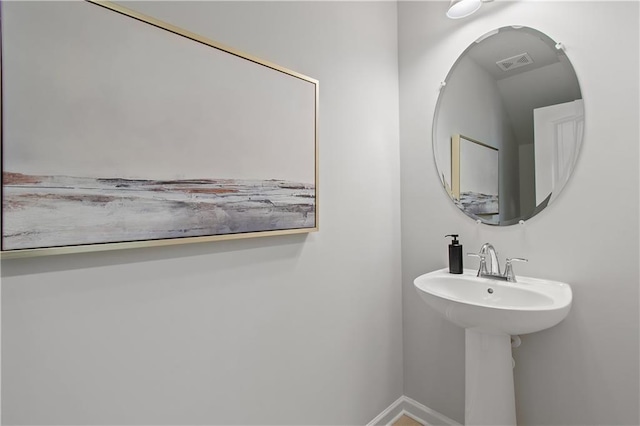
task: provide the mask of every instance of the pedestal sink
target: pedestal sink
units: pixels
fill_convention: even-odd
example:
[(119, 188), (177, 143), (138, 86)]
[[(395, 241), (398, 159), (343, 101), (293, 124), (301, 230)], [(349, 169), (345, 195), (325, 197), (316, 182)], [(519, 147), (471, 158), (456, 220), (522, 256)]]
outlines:
[(463, 274), (450, 274), (447, 268), (422, 275), (414, 280), (414, 284), (423, 300), (448, 320), (465, 329), (465, 425), (516, 425), (516, 420), (511, 348), (511, 335), (531, 333), (549, 328), (561, 322), (567, 315), (571, 307), (573, 293), (567, 283), (518, 276), (516, 283), (476, 277), (476, 271), (465, 269)]

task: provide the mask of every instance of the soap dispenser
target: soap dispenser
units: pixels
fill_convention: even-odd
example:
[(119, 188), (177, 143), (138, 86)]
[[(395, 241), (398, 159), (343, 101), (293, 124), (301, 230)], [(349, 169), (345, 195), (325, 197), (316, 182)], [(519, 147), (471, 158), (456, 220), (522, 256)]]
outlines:
[(463, 274), (463, 247), (459, 243), (458, 239), (458, 234), (451, 234), (444, 237), (454, 237), (449, 247), (449, 272), (453, 274)]

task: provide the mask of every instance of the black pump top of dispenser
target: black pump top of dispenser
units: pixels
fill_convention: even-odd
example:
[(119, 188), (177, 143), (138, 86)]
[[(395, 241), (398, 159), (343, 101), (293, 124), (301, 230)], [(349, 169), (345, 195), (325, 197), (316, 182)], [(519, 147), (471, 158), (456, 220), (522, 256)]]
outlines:
[(452, 245), (459, 245), (459, 242), (457, 238), (458, 238), (459, 234), (448, 234), (450, 235), (446, 235), (445, 238), (448, 237), (453, 237)]

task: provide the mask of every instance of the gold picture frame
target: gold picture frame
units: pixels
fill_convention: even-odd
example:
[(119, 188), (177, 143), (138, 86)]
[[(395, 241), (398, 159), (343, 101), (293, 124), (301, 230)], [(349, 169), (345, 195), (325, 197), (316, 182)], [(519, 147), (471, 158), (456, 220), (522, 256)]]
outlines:
[[(2, 176), (2, 259), (158, 246), (314, 232), (318, 230), (318, 133), (319, 81), (111, 2), (88, 0), (81, 2), (2, 2)], [(24, 73), (24, 69), (46, 69), (46, 73)], [(22, 31), (31, 31), (31, 41)]]

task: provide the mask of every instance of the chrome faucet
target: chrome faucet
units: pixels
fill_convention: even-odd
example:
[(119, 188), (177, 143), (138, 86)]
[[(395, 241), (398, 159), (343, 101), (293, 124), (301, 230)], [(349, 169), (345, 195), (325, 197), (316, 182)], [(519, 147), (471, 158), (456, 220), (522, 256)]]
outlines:
[(488, 274), (493, 275), (501, 275), (499, 263), (496, 251), (492, 244), (486, 242), (481, 248), (479, 254), (481, 255), (488, 256), (490, 261), (487, 270)]
[[(485, 243), (481, 248), (479, 254), (469, 253), (466, 255), (480, 258), (480, 264), (477, 275), (478, 277), (487, 278), (506, 281), (515, 283), (517, 281), (513, 269), (512, 262), (517, 261), (524, 262), (528, 262), (528, 260), (523, 258), (507, 258), (506, 261), (504, 275), (500, 271), (499, 261), (494, 247), (489, 243)], [(489, 259), (489, 265), (487, 265), (487, 256)]]

